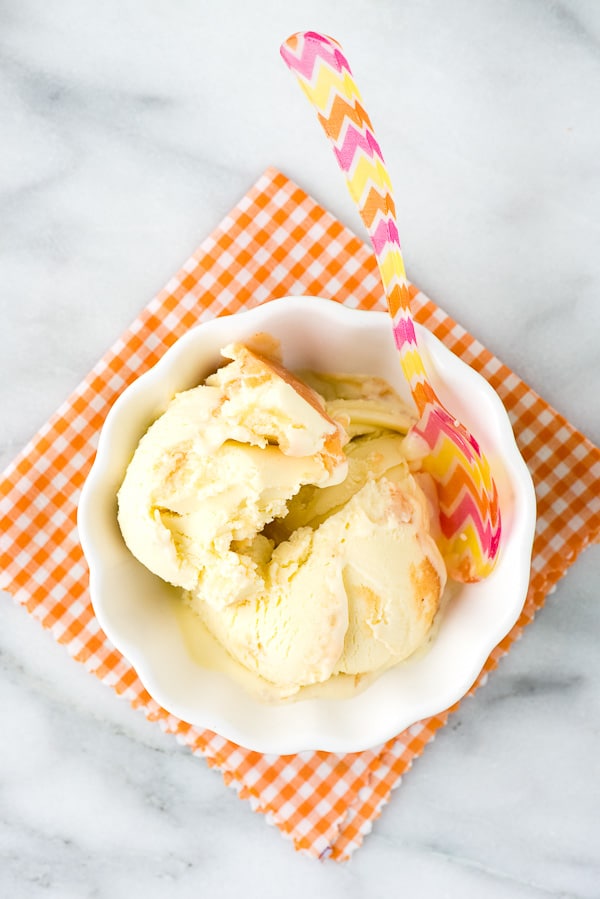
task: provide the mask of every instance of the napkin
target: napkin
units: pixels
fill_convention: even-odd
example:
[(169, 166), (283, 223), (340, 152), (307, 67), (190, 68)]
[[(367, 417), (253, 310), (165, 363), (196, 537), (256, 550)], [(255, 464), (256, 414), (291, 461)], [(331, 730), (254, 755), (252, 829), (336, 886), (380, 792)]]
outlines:
[[(317, 858), (347, 859), (359, 845), (406, 772), (450, 716), (452, 709), (417, 723), (383, 745), (355, 754), (308, 752), (285, 756), (266, 755), (244, 749), (211, 732), (195, 728), (168, 713), (149, 697), (130, 664), (112, 646), (95, 619), (88, 592), (88, 571), (77, 536), (76, 513), (81, 487), (92, 464), (100, 428), (113, 401), (129, 383), (155, 363), (174, 341), (195, 324), (287, 295), (314, 294), (363, 309), (386, 308), (374, 256), (364, 243), (280, 172), (269, 168), (119, 339), (0, 477), (0, 509), (2, 516), (2, 560), (0, 585), (98, 678), (221, 772), (225, 782), (292, 840), (295, 848)], [(411, 293), (415, 317), (491, 383), (507, 407), (522, 453), (534, 479), (539, 507), (529, 592), (519, 622), (491, 654), (471, 692), (481, 685), (544, 603), (545, 596), (586, 546), (600, 534), (600, 451), (486, 349), (414, 286)]]

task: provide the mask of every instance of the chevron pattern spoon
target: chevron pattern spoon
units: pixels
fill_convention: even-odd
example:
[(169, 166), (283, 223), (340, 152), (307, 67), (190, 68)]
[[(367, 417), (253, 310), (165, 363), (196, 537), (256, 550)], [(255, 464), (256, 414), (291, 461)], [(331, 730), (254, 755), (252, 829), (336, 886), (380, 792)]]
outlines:
[(442, 404), (429, 381), (420, 351), (411, 311), (407, 279), (399, 239), (391, 181), (378, 143), (348, 63), (337, 41), (314, 32), (308, 31), (293, 35), (281, 45), (281, 55), (317, 112), (319, 122), (330, 141), (338, 164), (345, 176), (347, 186), (372, 241), (387, 300), (401, 365), (419, 414), (419, 419), (407, 437), (410, 444), (423, 450), (423, 467), (435, 480), (438, 493), (442, 539), (441, 547), (450, 577), (463, 582), (477, 581), (491, 574), (498, 554), (501, 532), (501, 521), (497, 491), (488, 462), (474, 437)]

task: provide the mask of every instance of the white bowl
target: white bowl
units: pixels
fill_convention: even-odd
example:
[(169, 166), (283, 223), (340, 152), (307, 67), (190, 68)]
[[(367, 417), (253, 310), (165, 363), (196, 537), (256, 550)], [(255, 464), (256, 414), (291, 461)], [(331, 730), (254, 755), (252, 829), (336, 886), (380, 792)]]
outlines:
[(148, 693), (169, 712), (198, 727), (210, 729), (235, 742), (257, 751), (284, 754), (304, 750), (359, 751), (387, 740), (420, 719), (442, 712), (462, 697), (472, 685), (491, 651), (516, 623), (527, 593), (535, 518), (535, 498), (531, 478), (517, 448), (508, 417), (498, 396), (482, 377), (455, 356), (423, 327), (417, 327), (429, 374), (442, 401), (475, 433), (490, 461), (499, 492), (503, 524), (500, 556), (492, 576), (475, 585), (460, 585), (445, 609), (430, 648), (385, 673), (363, 692), (348, 699), (309, 699), (282, 705), (267, 705), (253, 699), (223, 673), (200, 666), (187, 651), (173, 599), (173, 589), (149, 572), (130, 554), (122, 539), (116, 516), (116, 495), (132, 453), (146, 428), (165, 408), (175, 392), (196, 385), (222, 361), (218, 351), (226, 344), (265, 330), (281, 341), (285, 365), (291, 368), (368, 373), (385, 377), (409, 403), (409, 393), (400, 369), (387, 313), (357, 311), (320, 298), (288, 297), (233, 316), (214, 319), (192, 329), (174, 345), (154, 367), (123, 392), (109, 412), (101, 434), (96, 459), (82, 492), (78, 515), (79, 535), (89, 565), (91, 598), (97, 618), (106, 635), (135, 668)]

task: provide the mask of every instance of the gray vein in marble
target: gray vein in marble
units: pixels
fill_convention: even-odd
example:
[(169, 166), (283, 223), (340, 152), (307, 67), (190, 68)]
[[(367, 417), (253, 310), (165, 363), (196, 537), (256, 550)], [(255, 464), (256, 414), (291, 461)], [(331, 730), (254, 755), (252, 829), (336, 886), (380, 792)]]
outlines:
[[(600, 44), (596, 38), (574, 10), (558, 0), (554, 0), (549, 6), (549, 13), (557, 23), (561, 31), (565, 30), (570, 38), (581, 48), (584, 47), (596, 56), (597, 56), (600, 50)], [(548, 7), (548, 3), (543, 5)]]
[[(27, 110), (45, 121), (64, 139), (67, 134), (70, 143), (82, 125), (91, 123), (113, 138), (126, 137), (131, 147), (139, 146), (168, 158), (169, 164), (196, 170), (200, 166), (208, 166), (225, 173), (239, 175), (239, 165), (230, 163), (225, 156), (216, 160), (211, 152), (206, 152), (200, 147), (188, 146), (169, 138), (169, 129), (160, 128), (154, 133), (140, 117), (140, 112), (154, 114), (181, 108), (181, 102), (168, 95), (150, 94), (92, 84), (79, 85), (72, 80), (34, 68), (3, 53), (0, 57), (0, 71), (4, 68)], [(73, 173), (72, 169), (66, 167), (30, 187), (37, 188), (54, 185), (60, 178)], [(75, 160), (83, 151), (79, 144), (73, 153)], [(248, 166), (248, 178), (256, 177), (257, 173)]]
[(533, 881), (520, 879), (504, 871), (485, 864), (478, 860), (458, 854), (452, 850), (447, 850), (435, 844), (428, 844), (418, 848), (439, 856), (451, 864), (467, 868), (487, 879), (504, 882), (509, 886), (524, 887), (532, 891), (532, 896), (550, 896), (559, 899), (587, 899), (584, 895), (567, 892), (562, 889), (554, 889)]
[[(47, 718), (51, 714), (61, 714), (66, 700), (64, 695), (59, 688), (32, 670), (20, 658), (0, 647), (0, 670), (6, 682), (26, 692), (33, 701), (43, 700), (47, 709), (44, 713)], [(146, 749), (159, 754), (170, 756), (175, 752), (189, 755), (189, 751), (182, 746), (171, 736), (163, 746), (149, 741), (145, 743)], [(97, 722), (104, 722), (105, 718), (101, 711), (97, 712), (94, 706), (83, 703), (74, 705), (69, 699), (70, 708), (76, 708), (78, 715)], [(112, 722), (109, 728), (111, 734), (115, 737), (130, 740), (134, 738), (131, 728)], [(69, 665), (76, 665), (74, 661), (69, 659)], [(135, 734), (135, 739), (139, 742), (139, 735)], [(154, 727), (150, 733), (154, 736)]]
[(516, 677), (512, 676), (504, 677), (501, 682), (501, 687), (495, 689), (489, 697), (489, 703), (503, 702), (507, 700), (525, 700), (542, 696), (568, 694), (579, 689), (586, 682), (582, 674), (566, 674), (557, 675), (554, 670), (537, 672), (535, 676), (524, 674)]

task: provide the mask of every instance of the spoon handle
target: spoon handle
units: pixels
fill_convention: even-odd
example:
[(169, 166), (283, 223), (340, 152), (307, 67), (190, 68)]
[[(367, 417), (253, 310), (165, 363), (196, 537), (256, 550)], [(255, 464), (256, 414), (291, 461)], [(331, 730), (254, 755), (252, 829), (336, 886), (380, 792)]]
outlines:
[(438, 494), (442, 550), (449, 574), (460, 581), (477, 581), (491, 572), (497, 558), (501, 529), (497, 490), (487, 460), (474, 437), (440, 402), (427, 377), (410, 309), (410, 297), (397, 228), (391, 181), (378, 143), (347, 61), (339, 45), (329, 38), (308, 30), (289, 37), (281, 47), (281, 55), (316, 110), (319, 121), (334, 150), (334, 154), (372, 242), (387, 300), (401, 366), (419, 413), (419, 418), (407, 436), (422, 455), (422, 468), (434, 478)]
[(331, 144), (338, 164), (345, 176), (347, 187), (370, 237), (376, 257), (393, 325), (393, 331), (403, 371), (420, 414), (437, 398), (428, 380), (418, 347), (418, 343), (410, 308), (410, 297), (397, 226), (391, 181), (371, 123), (349, 65), (338, 44), (331, 38), (308, 31), (294, 34), (282, 44), (280, 52), (316, 111), (320, 123)]

